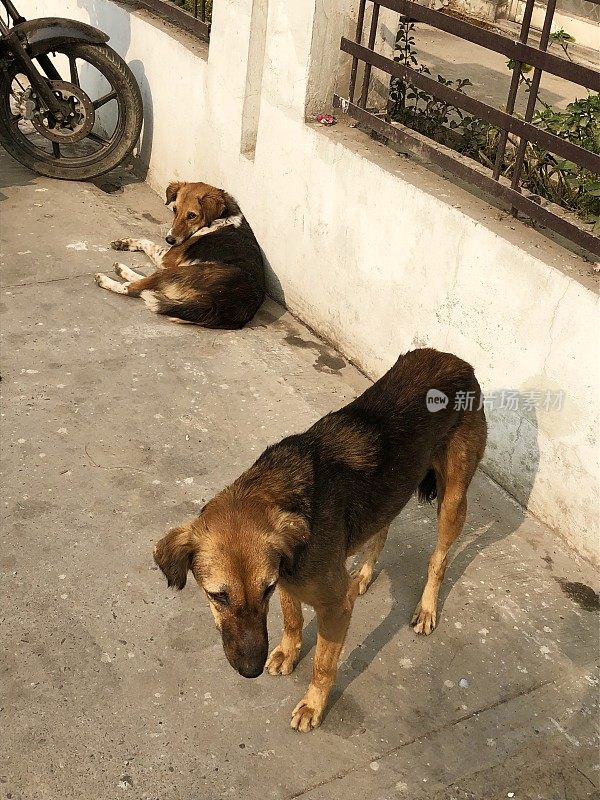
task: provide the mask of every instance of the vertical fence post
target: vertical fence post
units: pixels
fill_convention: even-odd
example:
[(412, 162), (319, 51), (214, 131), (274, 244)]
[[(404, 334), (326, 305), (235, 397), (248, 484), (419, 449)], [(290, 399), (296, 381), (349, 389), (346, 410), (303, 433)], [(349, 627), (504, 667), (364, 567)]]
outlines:
[[(362, 35), (363, 31), (366, 0), (361, 0), (358, 12), (356, 35), (356, 42), (360, 44), (362, 43)], [(358, 64), (358, 58), (353, 57), (350, 79), (349, 94), (350, 102), (354, 102), (354, 98)]]
[[(542, 68), (536, 67), (534, 73), (530, 86), (528, 102), (524, 118), (526, 122), (531, 122), (535, 109), (542, 72)], [(540, 40), (539, 49), (543, 51), (547, 50), (553, 18), (557, 0), (547, 0), (546, 14)], [(519, 186), (521, 174), (526, 148), (528, 142), (525, 137), (521, 137), (517, 151), (511, 185), (514, 190), (519, 191)]]
[[(521, 76), (522, 62), (516, 62), (513, 67), (512, 77), (507, 100), (506, 113), (513, 114), (515, 104)], [(500, 175), (508, 137), (508, 131), (502, 129), (497, 149), (493, 175), (494, 180), (498, 180)], [(527, 43), (528, 39), (532, 16), (534, 8), (535, 0), (527, 0), (521, 27), (519, 39), (520, 43)]]
[[(379, 15), (379, 11), (380, 7), (378, 3), (374, 1), (370, 29), (368, 44), (368, 49), (373, 50), (375, 45)], [(362, 90), (359, 104), (362, 108), (366, 108), (371, 71), (371, 66), (369, 63), (365, 63)]]

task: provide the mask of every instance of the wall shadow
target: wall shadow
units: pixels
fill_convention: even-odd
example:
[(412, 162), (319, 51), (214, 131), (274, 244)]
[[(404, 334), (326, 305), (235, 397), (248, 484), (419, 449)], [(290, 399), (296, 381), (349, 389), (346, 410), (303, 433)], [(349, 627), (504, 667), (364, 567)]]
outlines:
[(260, 247), (265, 267), (266, 292), (274, 300), (285, 308), (287, 308), (285, 294), (284, 290), (278, 277), (271, 265), (262, 247)]
[(154, 107), (150, 83), (147, 78), (143, 62), (135, 58), (128, 64), (135, 77), (141, 92), (143, 105), (143, 126), (140, 139), (133, 154), (133, 170), (135, 175), (142, 180), (146, 180), (152, 151), (154, 124)]
[(131, 43), (131, 17), (129, 12), (117, 13), (115, 7), (107, 3), (97, 3), (92, 0), (78, 0), (78, 5), (87, 14), (90, 24), (108, 34), (110, 38), (108, 43), (127, 63), (133, 74), (140, 89), (143, 105), (143, 126), (141, 136), (131, 157), (134, 172), (124, 171), (120, 167), (108, 174), (101, 182), (103, 191), (115, 191), (125, 184), (146, 179), (152, 148), (154, 124), (154, 108), (151, 87), (146, 75), (144, 64), (138, 59), (127, 61), (126, 57)]

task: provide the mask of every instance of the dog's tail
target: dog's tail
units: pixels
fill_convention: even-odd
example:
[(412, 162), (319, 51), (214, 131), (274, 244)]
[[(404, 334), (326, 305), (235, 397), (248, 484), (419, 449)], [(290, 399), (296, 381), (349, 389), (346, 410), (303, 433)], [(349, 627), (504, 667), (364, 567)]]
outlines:
[(419, 485), (417, 491), (418, 500), (422, 503), (428, 502), (431, 503), (437, 496), (437, 484), (435, 472), (433, 469), (429, 469)]

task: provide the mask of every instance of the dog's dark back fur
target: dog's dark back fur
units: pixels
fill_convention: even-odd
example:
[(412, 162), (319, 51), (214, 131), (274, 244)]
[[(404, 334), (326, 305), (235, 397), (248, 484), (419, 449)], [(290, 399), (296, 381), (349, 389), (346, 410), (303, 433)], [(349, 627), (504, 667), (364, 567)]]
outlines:
[(209, 236), (197, 238), (186, 249), (186, 259), (217, 263), (236, 267), (248, 276), (256, 288), (257, 293), (264, 296), (265, 286), (265, 280), (262, 253), (250, 226), (244, 217), (239, 228), (227, 227), (216, 231)]
[[(474, 410), (479, 407), (481, 392), (472, 367), (454, 355), (429, 349), (408, 352), (377, 382), (345, 407), (324, 417), (304, 433), (288, 437), (267, 449), (258, 460), (233, 486), (240, 491), (252, 494), (260, 487), (271, 484), (278, 503), (285, 509), (304, 518), (312, 534), (306, 544), (299, 546), (285, 567), (288, 579), (301, 578), (319, 566), (319, 548), (342, 548), (341, 558), (355, 550), (375, 532), (388, 525), (419, 488), (430, 497), (435, 495), (435, 477), (432, 472), (432, 460), (466, 412), (455, 408), (458, 393), (470, 393)], [(426, 396), (429, 389), (437, 389), (448, 397), (447, 407), (435, 412), (427, 410)]]

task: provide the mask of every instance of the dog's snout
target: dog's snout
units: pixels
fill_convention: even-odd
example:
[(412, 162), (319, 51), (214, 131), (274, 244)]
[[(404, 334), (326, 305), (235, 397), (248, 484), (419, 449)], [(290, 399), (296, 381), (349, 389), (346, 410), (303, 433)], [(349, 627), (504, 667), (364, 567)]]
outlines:
[(165, 238), (167, 243), (170, 245), (174, 245), (176, 242), (176, 238), (171, 235), (167, 235)]
[(222, 637), (225, 654), (232, 667), (241, 675), (246, 678), (255, 678), (262, 674), (267, 660), (268, 652), (268, 636), (265, 619), (255, 620), (256, 624), (249, 627), (237, 624), (239, 621), (230, 619), (222, 628)]
[(239, 674), (246, 678), (251, 679), (255, 678), (261, 675), (264, 669), (264, 665), (256, 664), (250, 664), (244, 664), (238, 665), (237, 670)]
[(232, 667), (242, 676), (250, 679), (258, 677), (262, 674), (267, 659), (268, 651), (268, 641), (262, 646), (253, 651), (247, 652), (236, 651), (232, 653), (225, 650), (226, 655)]

